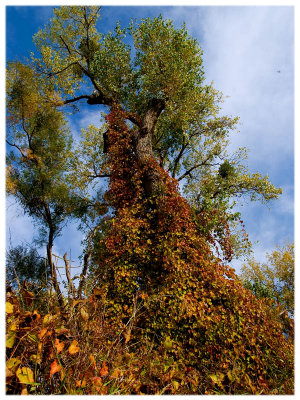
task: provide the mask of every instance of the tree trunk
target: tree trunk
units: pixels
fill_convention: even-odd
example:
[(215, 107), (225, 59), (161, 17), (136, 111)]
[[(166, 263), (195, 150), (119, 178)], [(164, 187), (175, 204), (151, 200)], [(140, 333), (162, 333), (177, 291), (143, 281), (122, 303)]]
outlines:
[(70, 269), (70, 264), (68, 260), (67, 259), (67, 253), (65, 253), (63, 257), (65, 265), (66, 276), (68, 281), (68, 297), (69, 301), (74, 298), (76, 291), (75, 287), (71, 278), (70, 272), (69, 267)]
[[(149, 163), (154, 157), (152, 146), (152, 137), (158, 118), (165, 106), (165, 100), (153, 99), (149, 101), (147, 110), (144, 115), (139, 131), (134, 140), (135, 146), (135, 153), (138, 161), (141, 167), (146, 167), (143, 179), (143, 184), (146, 197), (158, 194), (161, 183), (161, 178), (158, 170), (154, 168)], [(149, 168), (146, 168), (148, 164)]]
[(52, 252), (53, 244), (53, 231), (50, 226), (49, 231), (49, 233), (47, 247), (47, 256), (51, 271), (51, 277), (53, 285), (54, 288), (57, 294), (59, 306), (63, 309), (64, 305), (61, 291), (57, 280), (57, 276), (55, 266), (53, 262), (53, 256)]
[(82, 272), (80, 276), (80, 280), (77, 292), (77, 299), (81, 299), (82, 297), (82, 292), (84, 284), (86, 280), (86, 276), (89, 263), (89, 262), (91, 258), (91, 250), (89, 250), (84, 256), (84, 264)]

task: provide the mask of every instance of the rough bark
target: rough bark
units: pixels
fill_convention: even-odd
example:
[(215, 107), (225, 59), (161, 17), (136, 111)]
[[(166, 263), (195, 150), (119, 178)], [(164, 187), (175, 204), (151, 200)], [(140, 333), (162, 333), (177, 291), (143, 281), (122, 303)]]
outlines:
[[(146, 166), (149, 161), (154, 157), (152, 145), (152, 137), (155, 127), (157, 121), (159, 117), (165, 106), (165, 101), (158, 99), (151, 99), (148, 105), (147, 110), (143, 116), (141, 126), (135, 138), (135, 153), (138, 161), (142, 167)], [(161, 179), (158, 171), (150, 167), (151, 168), (146, 169), (143, 180), (144, 180), (143, 184), (145, 192), (146, 197), (150, 197), (158, 193), (159, 188)]]

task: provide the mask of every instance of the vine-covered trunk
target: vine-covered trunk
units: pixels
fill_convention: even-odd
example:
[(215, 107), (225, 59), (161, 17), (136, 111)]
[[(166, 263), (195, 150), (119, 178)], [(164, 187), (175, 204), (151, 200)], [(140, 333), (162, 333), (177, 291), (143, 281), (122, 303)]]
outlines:
[[(119, 109), (113, 109), (107, 118), (109, 129), (109, 159), (111, 174), (109, 190), (106, 195), (114, 210), (111, 220), (107, 222), (108, 229), (99, 247), (99, 285), (106, 290), (106, 297), (109, 305), (106, 309), (106, 318), (116, 331), (121, 333), (131, 320), (133, 325), (131, 336), (133, 350), (140, 343), (151, 341), (155, 357), (163, 351), (165, 341), (172, 342), (169, 357), (197, 372), (199, 379), (198, 394), (205, 387), (211, 387), (217, 383), (223, 392), (234, 386), (236, 392), (242, 393), (246, 387), (249, 393), (264, 391), (268, 392), (279, 384), (288, 387), (287, 376), (292, 377), (293, 359), (293, 347), (292, 328), (286, 337), (283, 333), (283, 326), (267, 304), (257, 298), (239, 283), (233, 269), (224, 265), (212, 253), (204, 237), (199, 236), (189, 204), (179, 193), (178, 183), (163, 170), (150, 152), (151, 148), (147, 136), (134, 148), (131, 133), (125, 123), (126, 115)], [(141, 158), (134, 151), (138, 146)], [(154, 191), (157, 184), (159, 189), (153, 198)], [(286, 317), (290, 328), (293, 323)], [(154, 202), (155, 206), (149, 208), (149, 203)], [(148, 190), (145, 182), (149, 183)]]

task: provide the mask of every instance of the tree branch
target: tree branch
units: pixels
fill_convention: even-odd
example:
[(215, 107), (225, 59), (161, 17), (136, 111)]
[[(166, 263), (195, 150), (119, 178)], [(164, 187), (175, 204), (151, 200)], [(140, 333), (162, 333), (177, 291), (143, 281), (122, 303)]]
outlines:
[(75, 97), (71, 99), (68, 99), (63, 102), (63, 104), (67, 104), (72, 103), (78, 101), (82, 99), (90, 99), (91, 97), (91, 95), (81, 95), (76, 97)]
[[(172, 178), (175, 178), (176, 170), (180, 160), (183, 155), (183, 154), (189, 143), (187, 142), (185, 142), (185, 138), (183, 139), (183, 143), (182, 145), (179, 153), (174, 161), (172, 172)], [(170, 169), (169, 170), (170, 172)]]
[(220, 165), (218, 164), (207, 164), (208, 159), (209, 161), (210, 156), (208, 156), (205, 161), (203, 161), (200, 163), (195, 165), (188, 170), (177, 179), (179, 181), (186, 177), (188, 175), (194, 170), (202, 166), (207, 165)]

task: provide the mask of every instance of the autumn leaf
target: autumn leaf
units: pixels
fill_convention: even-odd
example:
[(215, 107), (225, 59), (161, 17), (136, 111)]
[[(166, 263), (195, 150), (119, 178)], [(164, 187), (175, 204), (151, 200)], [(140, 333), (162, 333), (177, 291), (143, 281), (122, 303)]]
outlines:
[(121, 374), (122, 376), (122, 372), (119, 368), (115, 368), (111, 375), (110, 374), (110, 378), (115, 379), (117, 379)]
[(75, 354), (80, 351), (80, 348), (76, 345), (78, 345), (78, 342), (75, 340), (73, 340), (73, 341), (70, 346), (69, 345), (68, 351), (71, 355)]
[(56, 339), (55, 342), (55, 347), (58, 355), (61, 351), (62, 351), (65, 345), (64, 343), (59, 341), (59, 339)]
[(91, 363), (92, 367), (96, 369), (96, 365), (95, 358), (93, 354), (90, 354), (89, 358)]
[(103, 377), (108, 375), (108, 367), (106, 361), (103, 361), (102, 366), (100, 370), (100, 376)]
[(41, 329), (38, 335), (38, 336), (40, 340), (44, 337), (47, 332), (47, 328), (42, 328), (44, 329)]
[(43, 325), (47, 325), (52, 321), (56, 318), (55, 317), (54, 315), (46, 314), (43, 319)]
[(17, 333), (10, 331), (12, 332), (9, 332), (6, 336), (6, 347), (8, 348), (12, 348), (15, 342), (16, 334)]
[(78, 387), (82, 387), (81, 388), (86, 386), (86, 381), (85, 376), (83, 379), (79, 380), (77, 380), (75, 384), (77, 388)]
[(12, 371), (15, 371), (17, 367), (21, 362), (18, 358), (12, 358), (8, 360), (7, 359), (6, 366), (6, 367)]
[(13, 304), (9, 303), (11, 302), (6, 302), (6, 313), (13, 313), (14, 309)]
[(51, 376), (55, 374), (57, 372), (61, 371), (61, 367), (58, 363), (56, 359), (51, 365), (50, 370), (50, 379), (51, 377)]
[(16, 372), (16, 375), (21, 383), (23, 384), (27, 384), (34, 383), (33, 372), (30, 368), (26, 367), (21, 367), (23, 368), (18, 368)]
[(6, 377), (7, 381), (14, 376), (14, 374), (10, 369), (6, 367)]

